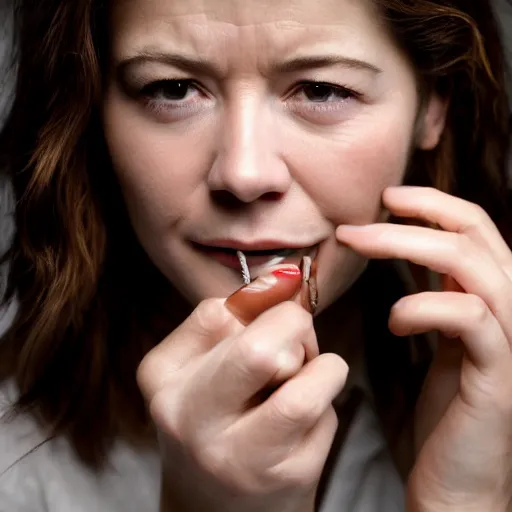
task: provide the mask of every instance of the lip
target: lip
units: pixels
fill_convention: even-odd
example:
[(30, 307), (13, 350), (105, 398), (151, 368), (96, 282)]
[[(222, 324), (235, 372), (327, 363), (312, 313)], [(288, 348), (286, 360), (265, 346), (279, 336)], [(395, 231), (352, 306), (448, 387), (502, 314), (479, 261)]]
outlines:
[[(307, 245), (292, 245), (281, 242), (253, 243), (255, 244), (242, 243), (230, 241), (214, 242), (209, 241), (208, 245), (201, 243), (193, 243), (194, 248), (206, 256), (215, 260), (224, 266), (240, 272), (241, 268), (239, 259), (235, 252), (232, 253), (223, 251), (222, 249), (230, 249), (234, 251), (268, 250), (277, 249), (275, 250), (287, 249), (296, 250), (297, 252), (285, 258), (281, 263), (299, 265), (303, 255), (310, 254), (318, 247), (319, 243)], [(247, 263), (251, 271), (252, 276), (258, 275), (268, 264), (274, 257), (269, 255), (253, 256), (246, 254)]]
[(301, 249), (315, 246), (320, 242), (316, 241), (307, 241), (302, 243), (282, 241), (274, 239), (265, 239), (247, 242), (228, 239), (214, 239), (216, 240), (199, 241), (192, 241), (193, 245), (200, 249), (230, 249), (234, 250), (247, 251), (293, 249)]

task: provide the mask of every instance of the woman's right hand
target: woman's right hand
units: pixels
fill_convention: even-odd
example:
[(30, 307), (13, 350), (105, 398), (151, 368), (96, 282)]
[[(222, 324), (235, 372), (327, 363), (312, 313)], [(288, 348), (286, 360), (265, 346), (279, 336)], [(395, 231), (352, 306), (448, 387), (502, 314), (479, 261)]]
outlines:
[(334, 354), (319, 355), (311, 314), (293, 301), (301, 286), (301, 274), (295, 266), (287, 272), (282, 271), (258, 279), (226, 299), (210, 299), (200, 303), (189, 318), (146, 356), (139, 367), (137, 378), (158, 431), (163, 464), (161, 510), (177, 512), (313, 512), (317, 487), (337, 426), (337, 419), (331, 403), (344, 386), (348, 369), (344, 361)]

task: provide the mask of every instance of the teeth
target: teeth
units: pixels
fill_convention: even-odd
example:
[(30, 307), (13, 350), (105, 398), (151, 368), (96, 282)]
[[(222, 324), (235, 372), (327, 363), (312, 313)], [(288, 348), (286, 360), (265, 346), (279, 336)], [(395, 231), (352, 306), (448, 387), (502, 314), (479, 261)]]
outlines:
[(286, 259), (291, 258), (298, 266), (304, 256), (309, 256), (312, 260), (316, 257), (317, 251), (317, 246), (314, 247), (311, 247), (299, 249), (285, 249), (276, 253), (276, 254), (263, 264), (258, 266), (251, 269), (251, 274), (257, 274), (261, 271), (267, 268), (284, 263)]
[(287, 249), (278, 250), (274, 252), (266, 251), (257, 251), (247, 252), (243, 253), (247, 259), (253, 256), (268, 256), (269, 260), (262, 265), (262, 267), (269, 267), (275, 265), (281, 264), (285, 259), (298, 253), (304, 251), (303, 249), (293, 249), (285, 248)]
[(296, 253), (296, 252), (301, 249), (283, 249), (283, 250), (276, 252), (276, 256), (283, 257), (287, 257)]
[(276, 256), (264, 264), (265, 267), (268, 267), (280, 264), (286, 259), (287, 255), (282, 255), (284, 256)]
[(262, 257), (266, 256), (271, 257), (275, 256), (286, 257), (291, 255), (295, 253), (299, 249), (294, 249), (284, 248), (286, 249), (265, 250), (245, 251), (244, 254), (248, 257), (254, 256), (257, 257)]

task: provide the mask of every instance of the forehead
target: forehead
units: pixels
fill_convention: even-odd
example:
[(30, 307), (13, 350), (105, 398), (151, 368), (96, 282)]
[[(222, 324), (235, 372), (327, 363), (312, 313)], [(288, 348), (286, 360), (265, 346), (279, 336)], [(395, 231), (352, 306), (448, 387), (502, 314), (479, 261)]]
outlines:
[(112, 3), (116, 9), (124, 10), (132, 8), (146, 14), (153, 14), (159, 17), (163, 15), (174, 16), (203, 16), (216, 21), (239, 26), (243, 26), (280, 21), (294, 20), (306, 24), (323, 24), (338, 23), (334, 17), (341, 19), (346, 16), (365, 10), (369, 13), (373, 11), (373, 4), (371, 0), (114, 0)]
[(392, 43), (372, 1), (368, 0), (114, 0), (111, 13), (113, 53), (120, 58), (139, 51), (148, 51), (170, 46), (172, 50), (191, 52), (199, 54), (204, 58), (226, 59), (236, 53), (249, 59), (254, 52), (269, 58), (274, 56), (296, 52), (305, 47), (318, 47), (329, 53), (330, 46), (350, 48), (351, 56), (378, 59), (382, 46), (389, 48)]

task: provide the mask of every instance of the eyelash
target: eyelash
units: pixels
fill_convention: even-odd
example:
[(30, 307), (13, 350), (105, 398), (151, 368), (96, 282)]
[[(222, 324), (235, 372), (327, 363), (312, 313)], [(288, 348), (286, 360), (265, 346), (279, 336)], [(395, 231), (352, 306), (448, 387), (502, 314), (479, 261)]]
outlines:
[[(306, 95), (306, 88), (310, 87), (323, 88), (329, 90), (331, 94), (340, 94), (343, 96), (347, 96), (342, 98), (344, 102), (345, 101), (350, 98), (359, 99), (362, 95), (349, 87), (333, 84), (328, 82), (314, 81), (303, 81), (296, 85), (292, 91), (292, 95), (290, 96), (294, 96), (298, 93), (301, 92)], [(315, 101), (309, 98), (310, 103), (324, 103), (320, 101)]]
[[(155, 111), (184, 110), (189, 111), (197, 108), (197, 102), (185, 102), (187, 95), (191, 89), (204, 94), (202, 87), (191, 79), (165, 79), (152, 82), (144, 86), (139, 92), (147, 107)], [(307, 97), (306, 88), (325, 88), (328, 97), (340, 95), (341, 99), (338, 101), (316, 101), (312, 99), (306, 99), (307, 110), (320, 111), (331, 111), (340, 109), (339, 103), (343, 104), (352, 99), (356, 100), (361, 99), (362, 94), (348, 87), (320, 81), (302, 81), (295, 85), (286, 97), (287, 99), (296, 97), (299, 93)], [(184, 94), (183, 98), (167, 99), (157, 97), (165, 92), (165, 87), (171, 85), (176, 85), (181, 84), (185, 86)]]

